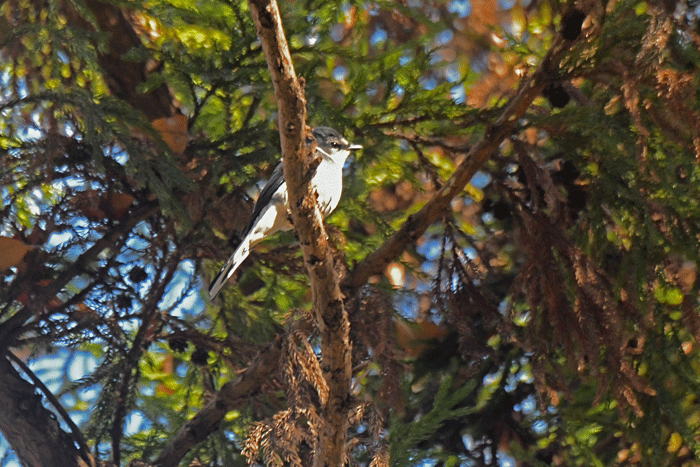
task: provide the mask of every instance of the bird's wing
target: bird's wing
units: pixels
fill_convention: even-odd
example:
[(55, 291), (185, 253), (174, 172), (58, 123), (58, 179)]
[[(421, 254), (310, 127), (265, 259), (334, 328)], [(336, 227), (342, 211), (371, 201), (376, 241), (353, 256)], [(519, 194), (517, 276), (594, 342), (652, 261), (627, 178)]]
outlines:
[(267, 183), (262, 190), (256, 202), (249, 221), (245, 229), (241, 233), (242, 240), (234, 252), (213, 280), (209, 288), (210, 299), (213, 300), (217, 295), (226, 282), (249, 254), (251, 243), (249, 235), (260, 219), (265, 209), (273, 200), (274, 195), (280, 188), (284, 182), (282, 164), (281, 162), (275, 169)]
[(271, 201), (274, 195), (284, 182), (283, 171), (283, 164), (280, 162), (273, 172), (270, 178), (260, 193), (258, 198), (255, 204), (249, 221), (246, 227), (241, 234), (241, 238), (243, 238), (251, 231), (263, 210)]

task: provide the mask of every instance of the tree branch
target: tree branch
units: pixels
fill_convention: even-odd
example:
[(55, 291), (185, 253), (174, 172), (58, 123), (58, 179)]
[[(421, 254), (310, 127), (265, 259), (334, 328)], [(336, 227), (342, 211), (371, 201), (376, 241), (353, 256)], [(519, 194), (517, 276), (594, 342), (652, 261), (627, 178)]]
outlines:
[(65, 467), (88, 466), (81, 456), (81, 450), (76, 446), (74, 437), (62, 430), (54, 414), (45, 408), (41, 402), (41, 397), (30, 383), (22, 378), (11, 364), (6, 356), (1, 356), (0, 361), (0, 405), (4, 414), (0, 419), (0, 430), (23, 465), (29, 467), (44, 467), (48, 466)]
[(50, 300), (54, 297), (72, 280), (85, 271), (86, 265), (90, 265), (106, 248), (112, 247), (121, 236), (127, 234), (137, 224), (157, 212), (159, 208), (156, 203), (147, 203), (132, 214), (129, 218), (112, 229), (83, 253), (68, 267), (64, 270), (51, 282), (45, 286), (33, 291), (34, 295), (26, 306), (0, 324), (0, 353), (14, 344), (24, 325), (32, 316), (40, 314)]
[(315, 450), (313, 466), (318, 467), (325, 465), (339, 466), (344, 464), (348, 414), (348, 401), (352, 371), (349, 335), (349, 320), (343, 303), (333, 259), (321, 215), (316, 205), (315, 195), (311, 193), (309, 172), (313, 149), (306, 146), (306, 104), (302, 83), (297, 79), (282, 25), (279, 9), (275, 0), (249, 0), (258, 35), (261, 41), (271, 75), (279, 110), (279, 123), (285, 176), (292, 219), (301, 244), (305, 264), (310, 276), (314, 311), (321, 338), (322, 368), (329, 389), (328, 398), (321, 401), (321, 414), (322, 426), (318, 427), (319, 438)]
[(31, 380), (35, 387), (41, 391), (50, 403), (69, 427), (77, 445), (79, 454), (86, 465), (94, 465), (93, 460), (89, 452), (89, 448), (81, 430), (75, 424), (65, 409), (55, 396), (23, 361), (11, 352), (7, 352), (7, 358), (17, 365)]
[(489, 158), (495, 153), (502, 142), (511, 135), (516, 124), (523, 116), (533, 101), (553, 78), (559, 75), (558, 67), (561, 53), (565, 50), (567, 43), (558, 37), (533, 75), (522, 83), (516, 95), (505, 108), (496, 122), (489, 127), (482, 139), (475, 144), (450, 178), (423, 207), (418, 213), (409, 216), (405, 223), (375, 251), (369, 254), (344, 277), (341, 286), (345, 296), (349, 296), (366, 283), (370, 276), (382, 273), (387, 265), (401, 254), (409, 245), (413, 244), (424, 234), (428, 227), (447, 211), (453, 198), (459, 195), (475, 174)]
[(140, 373), (139, 361), (150, 345), (155, 334), (154, 327), (158, 327), (159, 302), (165, 294), (165, 289), (174, 277), (181, 259), (177, 252), (168, 262), (165, 273), (158, 281), (152, 285), (141, 315), (141, 324), (134, 338), (131, 348), (126, 355), (121, 383), (118, 388), (115, 408), (110, 433), (112, 448), (112, 464), (116, 466), (121, 465), (121, 444), (124, 428), (124, 423), (129, 405), (130, 394), (134, 387), (133, 381), (137, 381)]
[(275, 340), (254, 359), (252, 363), (235, 381), (226, 383), (210, 402), (205, 405), (192, 419), (186, 423), (161, 452), (153, 463), (153, 467), (176, 467), (184, 456), (198, 443), (205, 440), (212, 433), (217, 430), (221, 422), (229, 411), (241, 406), (258, 394), (270, 378), (277, 370), (284, 340), (284, 336), (280, 333)]
[[(149, 121), (163, 117), (169, 117), (175, 114), (177, 109), (175, 100), (167, 85), (163, 84), (146, 93), (141, 93), (138, 89), (139, 85), (145, 81), (149, 73), (149, 63), (124, 59), (125, 54), (134, 48), (142, 47), (142, 42), (127, 14), (118, 6), (112, 3), (99, 0), (86, 0), (85, 5), (91, 12), (99, 30), (109, 33), (110, 37), (105, 51), (100, 50), (97, 56), (100, 66), (104, 69), (106, 82), (112, 94), (122, 99), (134, 108), (143, 112)], [(68, 15), (69, 24), (80, 26), (89, 30), (94, 30), (93, 25), (84, 19), (77, 10), (66, 8), (63, 12)]]

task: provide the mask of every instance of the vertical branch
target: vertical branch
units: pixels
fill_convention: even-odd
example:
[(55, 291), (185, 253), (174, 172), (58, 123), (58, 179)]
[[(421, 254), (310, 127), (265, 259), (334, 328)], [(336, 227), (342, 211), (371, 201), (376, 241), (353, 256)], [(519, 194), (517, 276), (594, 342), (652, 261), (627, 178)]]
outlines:
[(284, 174), (287, 187), (292, 218), (302, 248), (305, 264), (310, 276), (314, 311), (321, 338), (322, 368), (329, 390), (328, 398), (321, 400), (321, 419), (322, 426), (318, 427), (319, 438), (315, 451), (314, 466), (342, 466), (346, 458), (345, 446), (348, 423), (348, 402), (352, 370), (349, 336), (349, 321), (343, 302), (334, 265), (321, 215), (317, 208), (314, 194), (310, 192), (309, 173), (313, 150), (305, 144), (306, 122), (306, 103), (302, 83), (296, 76), (282, 25), (279, 9), (275, 0), (249, 0), (258, 35), (261, 41), (271, 75), (279, 110), (279, 124), (284, 160)]

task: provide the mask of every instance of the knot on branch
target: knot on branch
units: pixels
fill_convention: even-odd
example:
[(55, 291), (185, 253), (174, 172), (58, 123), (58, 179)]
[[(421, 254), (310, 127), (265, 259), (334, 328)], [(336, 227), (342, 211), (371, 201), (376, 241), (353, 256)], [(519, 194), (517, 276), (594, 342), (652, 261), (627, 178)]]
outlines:
[(268, 29), (272, 29), (274, 26), (274, 20), (273, 13), (271, 10), (271, 6), (267, 4), (267, 6), (258, 10), (260, 12), (259, 17), (259, 24), (261, 28)]
[(296, 131), (296, 125), (292, 122), (288, 122), (285, 128), (285, 130), (287, 137), (292, 137)]

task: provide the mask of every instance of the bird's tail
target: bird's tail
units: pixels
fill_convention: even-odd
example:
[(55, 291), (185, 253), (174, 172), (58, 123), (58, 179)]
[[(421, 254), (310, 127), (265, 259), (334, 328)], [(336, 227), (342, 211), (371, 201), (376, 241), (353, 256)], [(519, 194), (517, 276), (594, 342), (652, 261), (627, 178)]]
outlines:
[(227, 261), (212, 282), (209, 289), (210, 300), (214, 300), (214, 299), (228, 280), (247, 257), (250, 250), (250, 246), (249, 242), (244, 240), (236, 249), (232, 255)]

